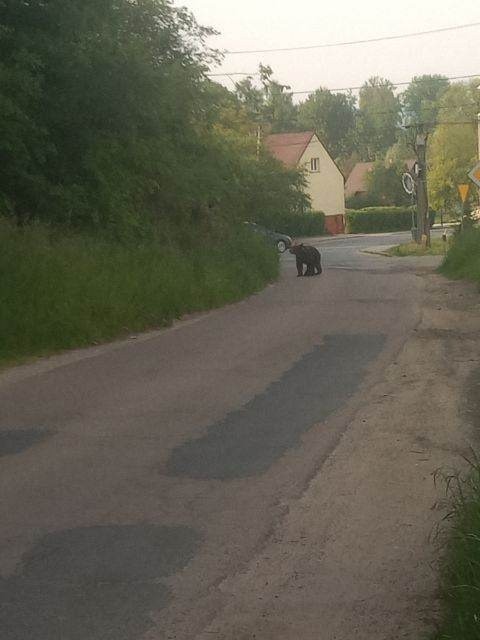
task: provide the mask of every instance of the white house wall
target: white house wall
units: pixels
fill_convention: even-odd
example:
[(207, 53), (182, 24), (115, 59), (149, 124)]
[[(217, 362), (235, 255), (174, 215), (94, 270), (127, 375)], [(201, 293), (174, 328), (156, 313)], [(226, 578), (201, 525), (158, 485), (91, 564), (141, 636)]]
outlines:
[[(299, 164), (307, 169), (308, 193), (311, 199), (311, 206), (313, 211), (322, 211), (327, 215), (345, 215), (344, 177), (338, 168), (331, 158), (318, 138), (314, 136), (302, 157)], [(319, 158), (319, 172), (310, 172), (310, 161), (314, 158)]]

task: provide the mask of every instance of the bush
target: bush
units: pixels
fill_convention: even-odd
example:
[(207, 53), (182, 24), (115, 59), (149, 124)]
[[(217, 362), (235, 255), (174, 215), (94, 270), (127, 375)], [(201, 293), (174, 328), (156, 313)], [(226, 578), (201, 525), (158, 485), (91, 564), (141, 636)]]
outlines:
[(0, 256), (0, 336), (0, 362), (90, 344), (95, 341), (108, 340), (125, 333), (165, 325), (183, 314), (219, 306), (239, 299), (261, 288), (278, 274), (277, 253), (243, 229), (232, 230), (229, 238), (221, 242), (199, 242), (194, 246), (181, 250), (175, 245), (167, 246), (151, 239), (140, 244), (122, 244), (78, 234), (60, 238), (53, 237), (51, 231), (40, 225), (19, 229), (0, 219), (0, 242), (2, 249)]
[(346, 208), (355, 210), (362, 209), (370, 207), (376, 207), (381, 205), (377, 198), (372, 196), (365, 193), (366, 194), (359, 194), (351, 196), (345, 200), (345, 204)]
[(346, 214), (347, 232), (352, 233), (375, 233), (410, 230), (412, 227), (412, 212), (411, 208), (401, 207), (371, 207), (357, 210), (348, 210)]
[(474, 228), (457, 234), (449, 251), (440, 269), (445, 275), (456, 278), (464, 278), (475, 281), (480, 283), (480, 229)]
[(325, 231), (325, 216), (323, 212), (308, 212), (310, 213), (286, 214), (271, 216), (257, 216), (254, 221), (272, 230), (289, 235), (293, 237), (303, 237), (324, 235)]

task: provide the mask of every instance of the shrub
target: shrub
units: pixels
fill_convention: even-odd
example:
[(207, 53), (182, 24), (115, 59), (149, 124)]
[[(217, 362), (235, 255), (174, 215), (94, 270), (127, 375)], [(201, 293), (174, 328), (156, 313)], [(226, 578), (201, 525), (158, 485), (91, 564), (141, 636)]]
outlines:
[(412, 212), (410, 208), (400, 207), (372, 207), (352, 211), (350, 210), (346, 212), (347, 231), (351, 233), (377, 233), (395, 231), (410, 230), (412, 227)]
[(480, 228), (474, 228), (457, 234), (449, 251), (440, 269), (442, 273), (451, 277), (458, 278), (464, 278), (476, 281), (480, 283)]
[(348, 198), (346, 198), (345, 205), (347, 209), (355, 209), (353, 210), (363, 209), (369, 207), (375, 207), (381, 204), (376, 197), (371, 196), (366, 193), (364, 194), (359, 194), (351, 196)]
[(303, 237), (324, 235), (325, 231), (325, 216), (323, 212), (310, 212), (308, 213), (296, 213), (271, 216), (257, 216), (254, 221), (272, 230), (289, 235), (293, 237)]

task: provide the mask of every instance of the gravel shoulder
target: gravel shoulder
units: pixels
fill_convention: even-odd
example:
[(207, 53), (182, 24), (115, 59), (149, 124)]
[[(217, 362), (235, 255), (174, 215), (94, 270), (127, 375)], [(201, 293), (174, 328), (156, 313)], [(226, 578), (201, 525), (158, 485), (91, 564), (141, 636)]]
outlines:
[(436, 531), (448, 509), (443, 484), (434, 480), (438, 470), (461, 469), (466, 465), (463, 457), (478, 445), (479, 407), (467, 403), (472, 396), (471, 385), (480, 366), (480, 297), (473, 286), (460, 282), (450, 282), (432, 273), (421, 275), (424, 297), (421, 320), (394, 361), (387, 367), (383, 381), (367, 392), (363, 403), (335, 449), (315, 475), (301, 498), (286, 504), (286, 513), (262, 548), (242, 572), (224, 580), (218, 587), (222, 591), (224, 606), (205, 629), (196, 636), (198, 640), (213, 638), (279, 640), (357, 639), (366, 640), (426, 637), (434, 628), (439, 615), (437, 599), (439, 546)]

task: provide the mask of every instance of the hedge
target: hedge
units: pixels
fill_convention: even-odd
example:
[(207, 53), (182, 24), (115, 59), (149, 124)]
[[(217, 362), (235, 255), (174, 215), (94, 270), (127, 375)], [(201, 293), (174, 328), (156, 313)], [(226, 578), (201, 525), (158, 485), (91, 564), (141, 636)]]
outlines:
[(277, 216), (271, 219), (266, 217), (259, 217), (253, 221), (273, 231), (289, 235), (293, 237), (302, 237), (325, 235), (325, 216), (323, 212), (310, 212), (308, 213), (303, 213)]
[[(411, 230), (412, 226), (412, 209), (409, 207), (372, 207), (356, 210), (347, 210), (346, 215), (346, 220), (347, 232), (352, 233), (377, 233), (395, 231), (404, 231)], [(435, 217), (435, 212), (430, 212), (430, 221), (432, 225)]]

